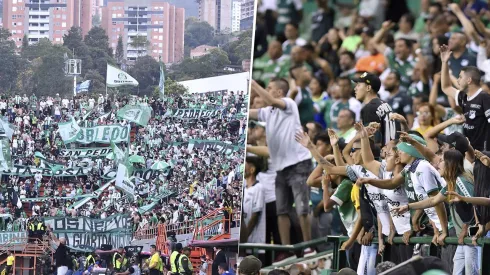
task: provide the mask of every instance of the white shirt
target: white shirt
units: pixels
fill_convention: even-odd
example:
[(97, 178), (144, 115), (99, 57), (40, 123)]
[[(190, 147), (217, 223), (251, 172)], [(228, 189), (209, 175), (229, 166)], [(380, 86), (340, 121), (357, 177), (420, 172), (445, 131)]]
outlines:
[(258, 119), (267, 123), (266, 132), (267, 142), (270, 154), (270, 158), (277, 171), (280, 171), (289, 166), (291, 166), (305, 160), (311, 159), (311, 155), (309, 151), (297, 142), (295, 140), (295, 134), (300, 131), (303, 131), (299, 118), (299, 112), (296, 104), (291, 98), (281, 98), (286, 104), (285, 110), (281, 110), (270, 106), (259, 109)]
[(260, 212), (260, 214), (258, 222), (251, 232), (247, 242), (252, 243), (265, 243), (266, 239), (266, 219), (265, 198), (262, 184), (260, 182), (256, 182), (254, 185), (249, 187), (246, 184), (243, 189), (244, 194), (243, 197), (243, 202), (242, 213), (245, 215), (244, 220), (245, 224), (248, 224), (253, 214)]
[[(446, 183), (439, 173), (428, 161), (424, 160), (420, 160), (415, 170), (415, 173), (409, 172), (409, 169), (413, 164), (406, 166), (402, 172), (402, 175), (409, 176), (408, 186), (404, 187), (407, 189), (407, 196), (412, 200), (420, 201), (429, 198), (428, 194), (434, 191), (439, 191), (441, 188), (446, 186)], [(442, 227), (438, 216), (434, 207), (424, 209), (424, 211), (431, 221), (433, 221), (438, 229), (442, 231)], [(412, 189), (415, 191), (410, 191)]]
[(275, 182), (276, 176), (277, 174), (272, 165), (272, 163), (270, 159), (268, 159), (268, 169), (267, 171), (258, 173), (257, 178), (257, 180), (261, 182), (263, 186), (264, 193), (265, 199), (265, 203), (275, 202), (276, 200), (275, 187)]

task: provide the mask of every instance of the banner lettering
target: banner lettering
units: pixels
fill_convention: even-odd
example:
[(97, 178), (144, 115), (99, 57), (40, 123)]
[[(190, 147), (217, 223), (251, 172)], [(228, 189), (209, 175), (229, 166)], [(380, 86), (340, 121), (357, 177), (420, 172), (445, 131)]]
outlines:
[(83, 144), (87, 144), (95, 142), (109, 144), (111, 141), (115, 143), (123, 142), (128, 140), (130, 132), (130, 128), (129, 125), (125, 126), (115, 125), (104, 125), (100, 126), (85, 128), (80, 128), (80, 131), (77, 136), (76, 141)]
[[(211, 150), (219, 153), (230, 154), (233, 152), (243, 149), (243, 147), (230, 144), (221, 141), (207, 140), (192, 140), (188, 142), (188, 148), (196, 148), (200, 150)], [(181, 144), (185, 146), (185, 143)]]
[(0, 243), (4, 244), (9, 242), (12, 244), (20, 244), (25, 243), (25, 241), (19, 240), (12, 241), (16, 238), (21, 238), (25, 240), (26, 240), (27, 236), (27, 232), (26, 231), (22, 231), (20, 232), (4, 232), (0, 233)]
[(34, 176), (37, 172), (41, 172), (42, 175), (52, 177), (50, 176), (61, 177), (80, 176), (87, 175), (91, 169), (83, 167), (67, 168), (62, 168), (58, 170), (54, 171), (48, 168), (40, 168), (33, 166), (14, 165), (13, 169), (6, 169), (0, 170), (0, 173), (4, 175), (12, 175), (22, 177), (29, 177)]
[(210, 118), (221, 118), (222, 114), (222, 110), (212, 110), (192, 109), (176, 109), (172, 116), (184, 119), (198, 119), (205, 118), (203, 119)]
[(101, 147), (99, 148), (89, 148), (67, 149), (62, 149), (60, 153), (61, 156), (64, 157), (84, 158), (89, 157), (103, 157), (113, 152), (111, 147)]
[(45, 224), (51, 228), (58, 238), (62, 237), (66, 238), (68, 247), (85, 250), (94, 250), (100, 248), (102, 245), (107, 244), (111, 245), (115, 248), (122, 246), (123, 247), (129, 245), (132, 237), (131, 229), (132, 227), (130, 215), (114, 215), (104, 219), (92, 219), (85, 217), (70, 218), (66, 217), (45, 218)]

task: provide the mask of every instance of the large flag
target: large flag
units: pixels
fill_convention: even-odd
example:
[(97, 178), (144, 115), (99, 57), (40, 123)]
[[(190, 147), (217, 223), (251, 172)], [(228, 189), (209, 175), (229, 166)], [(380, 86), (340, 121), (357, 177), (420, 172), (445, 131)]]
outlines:
[(0, 141), (0, 168), (1, 166), (4, 170), (8, 170), (12, 168), (12, 163), (10, 147), (10, 143), (8, 139), (6, 138), (1, 138)]
[(72, 116), (69, 122), (61, 123), (58, 124), (59, 130), (60, 135), (65, 144), (67, 144), (76, 141), (78, 135), (80, 131), (80, 127), (77, 123), (73, 117)]
[(42, 160), (41, 168), (42, 167), (49, 169), (54, 173), (55, 173), (65, 167), (63, 163), (61, 163), (47, 159), (41, 152), (38, 151), (37, 150), (33, 156)]
[(133, 86), (137, 86), (139, 85), (138, 81), (131, 76), (127, 73), (119, 69), (108, 64), (107, 65), (107, 78), (106, 83), (107, 87), (118, 87), (128, 85)]
[(4, 134), (9, 138), (7, 139), (12, 140), (12, 136), (14, 132), (14, 130), (11, 126), (11, 124), (7, 122), (2, 119), (0, 119), (0, 133)]
[(117, 112), (117, 117), (128, 120), (129, 121), (134, 122), (142, 126), (147, 126), (149, 120), (151, 116), (152, 108), (148, 106), (139, 104), (131, 105), (132, 104), (127, 104)]
[(159, 90), (161, 98), (165, 97), (164, 96), (164, 87), (165, 81), (164, 70), (163, 66), (164, 66), (161, 60), (161, 56), (159, 60), (160, 66), (160, 75), (159, 86)]
[(87, 80), (77, 85), (76, 90), (77, 93), (84, 92), (88, 92), (90, 86), (91, 80)]
[(125, 159), (126, 155), (121, 149), (117, 147), (117, 146), (112, 140), (110, 145), (113, 151), (114, 157), (113, 159), (117, 162), (123, 161)]
[(20, 197), (19, 197), (17, 192), (15, 191), (13, 187), (8, 187), (7, 190), (7, 192), (10, 198), (11, 204), (17, 206), (18, 209), (22, 208), (22, 203)]

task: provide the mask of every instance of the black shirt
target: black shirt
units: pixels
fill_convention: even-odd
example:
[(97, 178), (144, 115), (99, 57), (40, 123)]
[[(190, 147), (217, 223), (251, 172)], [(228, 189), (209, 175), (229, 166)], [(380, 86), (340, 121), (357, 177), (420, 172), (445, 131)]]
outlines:
[(470, 98), (468, 98), (466, 93), (462, 92), (457, 93), (456, 98), (456, 104), (462, 108), (466, 120), (463, 124), (463, 130), (464, 134), (469, 140), (473, 148), (480, 151), (484, 151), (486, 147), (488, 147), (490, 135), (488, 135), (490, 119), (490, 95), (484, 92), (480, 89)]
[(314, 13), (313, 14), (311, 20), (311, 40), (317, 42), (331, 29), (334, 25), (335, 12), (331, 9), (330, 9), (326, 11), (318, 11)]
[(67, 249), (66, 245), (60, 244), (57, 249), (54, 255), (54, 256), (56, 263), (56, 267), (64, 266), (68, 266), (69, 262), (69, 260), (67, 254)]
[(409, 95), (404, 92), (399, 92), (392, 97), (391, 96), (387, 99), (387, 103), (391, 106), (394, 113), (397, 113), (405, 117), (409, 115), (413, 114), (412, 105), (412, 99)]
[(361, 109), (361, 119), (366, 127), (368, 125), (372, 122), (380, 123), (380, 130), (379, 128), (380, 135), (376, 135), (375, 141), (383, 146), (391, 140), (395, 139), (396, 133), (400, 128), (400, 125), (389, 119), (389, 114), (393, 112), (392, 107), (378, 98), (374, 98)]

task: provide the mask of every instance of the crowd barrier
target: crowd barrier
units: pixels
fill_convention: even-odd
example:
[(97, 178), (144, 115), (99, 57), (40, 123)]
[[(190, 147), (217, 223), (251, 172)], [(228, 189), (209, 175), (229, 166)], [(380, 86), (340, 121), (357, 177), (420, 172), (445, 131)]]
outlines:
[[(326, 253), (332, 254), (333, 258), (331, 269), (335, 270), (339, 270), (347, 266), (346, 251), (339, 251), (343, 243), (348, 240), (348, 236), (328, 236), (305, 242), (300, 243), (293, 245), (276, 245), (270, 244), (244, 243), (240, 244), (240, 251), (251, 250), (253, 255), (258, 256), (259, 250), (271, 251), (271, 261), (273, 262), (277, 252), (297, 252), (302, 251), (307, 248), (314, 247), (323, 244), (332, 244), (334, 248)], [(480, 264), (481, 274), (490, 274), (490, 250), (490, 238), (480, 238), (477, 243), (480, 248), (481, 246), (481, 260)], [(437, 247), (431, 243), (433, 238), (430, 236), (425, 237), (410, 237), (410, 244), (426, 244), (430, 245), (429, 252), (431, 256), (437, 256)], [(289, 265), (318, 257), (318, 254), (310, 257), (291, 260), (290, 262), (279, 265), (273, 265), (269, 267), (263, 267), (266, 269), (272, 269)], [(458, 245), (458, 237), (447, 237), (444, 244)], [(390, 259), (390, 251), (386, 249), (381, 257), (381, 261), (388, 260)], [(402, 237), (395, 237), (392, 243), (399, 244), (404, 244)], [(472, 245), (472, 238), (467, 237), (463, 242), (467, 245)], [(372, 242), (374, 244), (378, 243), (378, 239), (374, 238)]]

